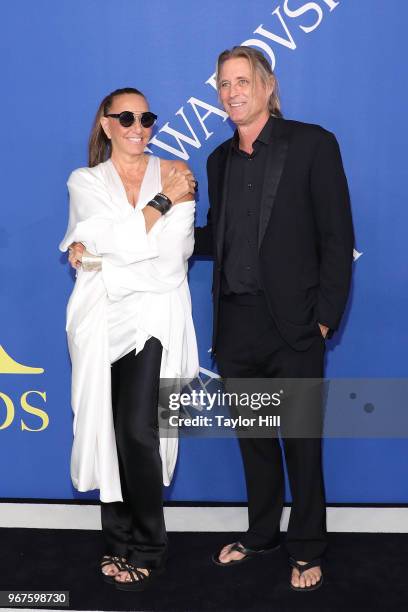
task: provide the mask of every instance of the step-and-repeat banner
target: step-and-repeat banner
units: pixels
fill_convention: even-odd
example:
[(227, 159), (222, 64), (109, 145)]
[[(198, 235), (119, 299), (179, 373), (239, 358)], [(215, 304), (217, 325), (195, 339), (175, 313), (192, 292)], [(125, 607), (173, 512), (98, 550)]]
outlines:
[[(158, 119), (149, 149), (156, 155), (188, 161), (200, 184), (196, 224), (204, 224), (208, 207), (205, 160), (217, 145), (231, 136), (232, 128), (219, 106), (214, 81), (215, 60), (221, 51), (241, 43), (262, 50), (279, 77), (284, 117), (320, 124), (337, 134), (351, 191), (356, 238), (353, 286), (342, 329), (327, 345), (327, 376), (337, 378), (400, 379), (408, 375), (406, 314), (408, 310), (406, 154), (407, 133), (406, 32), (408, 5), (400, 0), (236, 0), (174, 1), (96, 0), (17, 0), (2, 4), (1, 66), (0, 369), (0, 498), (94, 498), (98, 493), (78, 494), (71, 486), (69, 471), (72, 425), (70, 402), (70, 365), (65, 338), (65, 308), (75, 277), (57, 248), (66, 228), (68, 208), (66, 181), (72, 169), (86, 165), (88, 136), (99, 101), (113, 89), (130, 85), (144, 91)], [(408, 502), (408, 485), (406, 476), (407, 440), (403, 435), (364, 436), (360, 430), (358, 435), (325, 439), (324, 449), (327, 498), (329, 502)], [(191, 437), (181, 439), (178, 467), (167, 497), (172, 500), (245, 501), (245, 486), (237, 440)], [(210, 261), (191, 261), (190, 284), (200, 355), (202, 385), (208, 384), (217, 373), (209, 352), (211, 339)], [(343, 398), (345, 412), (353, 412), (368, 429), (378, 413), (393, 409), (394, 394), (376, 393), (377, 385), (356, 385)]]

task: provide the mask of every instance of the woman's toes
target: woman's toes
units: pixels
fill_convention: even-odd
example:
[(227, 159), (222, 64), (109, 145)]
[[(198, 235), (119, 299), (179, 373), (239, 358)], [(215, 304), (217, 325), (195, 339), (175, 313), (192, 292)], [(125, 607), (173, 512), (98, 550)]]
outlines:
[(115, 567), (113, 564), (109, 564), (102, 569), (102, 573), (106, 576), (113, 576), (115, 573), (116, 568)]
[(115, 576), (115, 580), (118, 582), (124, 582), (125, 580), (125, 573), (123, 572), (118, 572)]

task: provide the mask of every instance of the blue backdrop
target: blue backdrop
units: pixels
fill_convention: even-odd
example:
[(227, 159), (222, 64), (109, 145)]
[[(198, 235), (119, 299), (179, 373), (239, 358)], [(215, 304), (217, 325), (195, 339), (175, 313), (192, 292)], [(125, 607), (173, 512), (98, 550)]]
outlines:
[[(200, 3), (183, 0), (142, 2), (134, 0), (17, 0), (2, 4), (1, 69), (2, 197), (0, 231), (1, 324), (0, 345), (0, 425), (1, 497), (65, 498), (92, 497), (75, 493), (69, 479), (69, 460), (72, 432), (70, 401), (70, 369), (65, 336), (65, 306), (73, 285), (73, 276), (56, 247), (65, 231), (68, 207), (65, 181), (72, 169), (86, 164), (86, 144), (94, 114), (103, 95), (116, 88), (131, 85), (144, 91), (159, 118), (150, 150), (156, 155), (187, 159), (200, 183), (197, 224), (204, 224), (207, 210), (205, 160), (212, 150), (231, 135), (231, 126), (218, 111), (217, 95), (211, 80), (219, 51), (237, 44), (247, 43), (263, 50), (274, 66), (279, 79), (285, 117), (321, 124), (338, 136), (350, 187), (358, 253), (363, 253), (356, 261), (352, 292), (342, 332), (329, 343), (327, 375), (337, 377), (407, 377), (406, 345), (408, 333), (404, 321), (408, 306), (406, 229), (408, 222), (406, 199), (406, 31), (408, 4), (399, 0), (251, 0), (206, 0)], [(349, 440), (325, 440), (325, 470), (328, 502), (408, 502), (406, 471), (407, 439)], [(245, 489), (237, 441), (183, 439), (175, 480), (167, 493), (172, 500), (245, 500)], [(210, 288), (211, 262), (196, 261), (191, 264), (190, 283), (202, 367), (214, 370), (209, 354), (211, 327)], [(38, 373), (16, 367), (9, 357), (26, 366), (39, 368)]]

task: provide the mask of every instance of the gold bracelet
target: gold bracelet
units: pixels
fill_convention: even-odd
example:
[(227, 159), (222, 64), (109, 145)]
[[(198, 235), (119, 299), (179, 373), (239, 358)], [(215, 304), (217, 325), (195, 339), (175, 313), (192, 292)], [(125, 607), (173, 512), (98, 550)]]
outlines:
[(98, 256), (91, 253), (85, 250), (83, 253), (81, 262), (83, 270), (88, 272), (99, 271), (102, 269), (102, 256)]

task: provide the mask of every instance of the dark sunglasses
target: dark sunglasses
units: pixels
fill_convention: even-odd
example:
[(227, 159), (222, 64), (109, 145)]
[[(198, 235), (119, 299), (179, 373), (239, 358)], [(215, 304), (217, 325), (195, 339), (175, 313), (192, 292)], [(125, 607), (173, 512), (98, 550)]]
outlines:
[(157, 119), (157, 115), (151, 112), (134, 113), (130, 111), (124, 111), (118, 114), (111, 113), (104, 116), (114, 118), (119, 120), (120, 124), (124, 127), (129, 127), (133, 125), (137, 118), (139, 118), (142, 127), (147, 128), (151, 127)]

